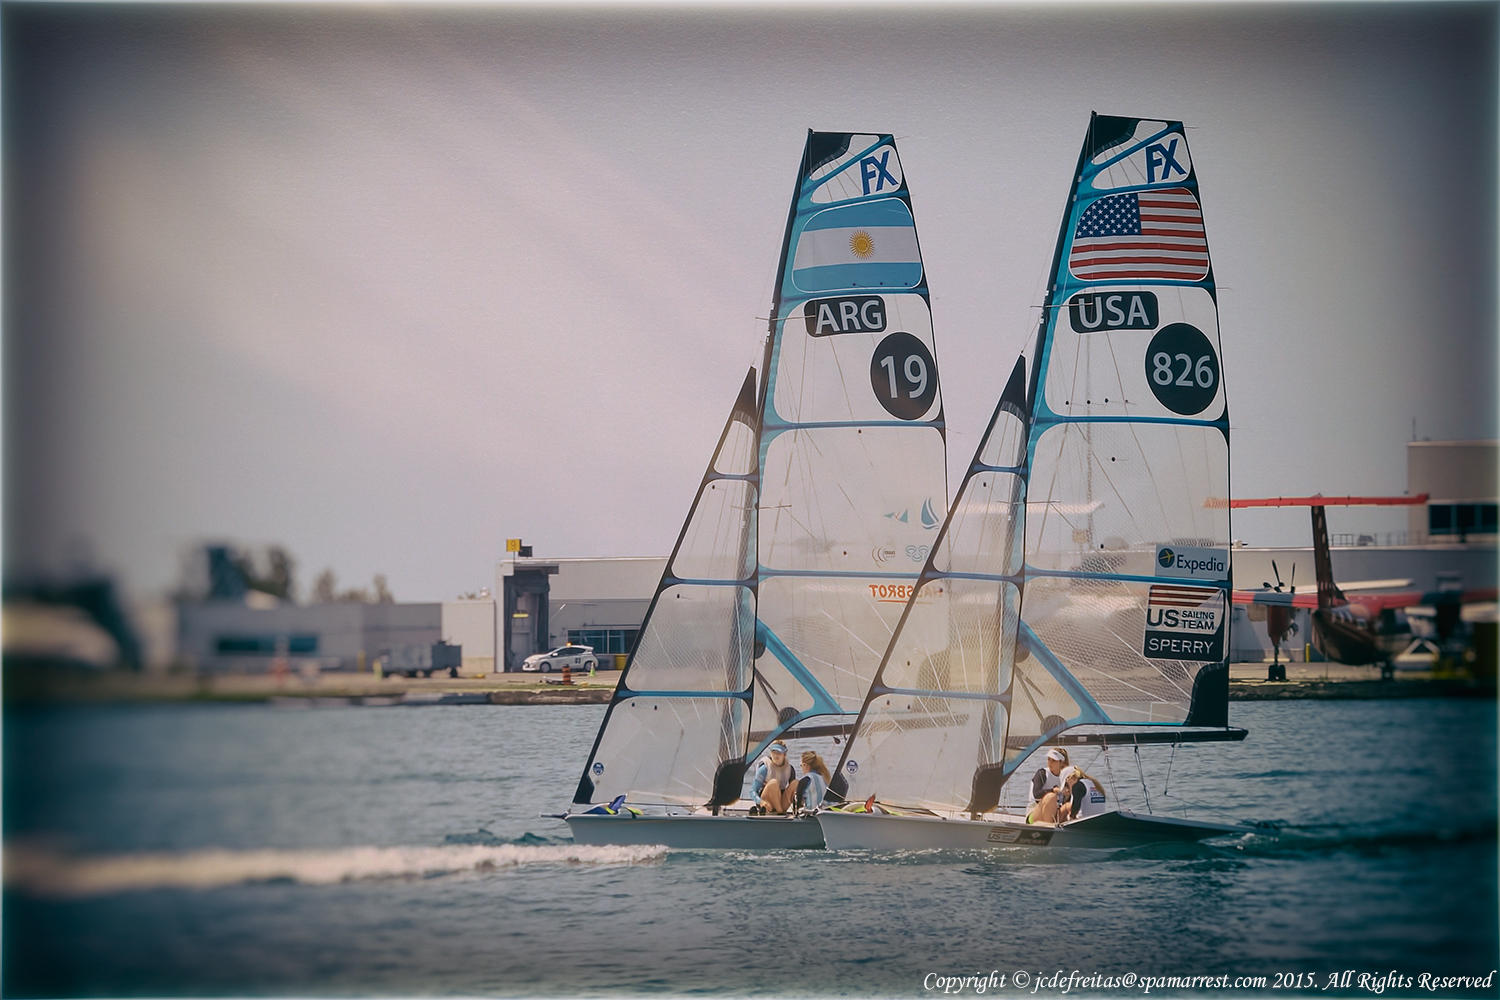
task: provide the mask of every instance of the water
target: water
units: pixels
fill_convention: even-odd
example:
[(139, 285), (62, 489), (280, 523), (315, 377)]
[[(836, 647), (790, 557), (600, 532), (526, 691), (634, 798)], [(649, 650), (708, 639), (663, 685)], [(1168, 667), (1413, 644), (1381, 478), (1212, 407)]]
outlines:
[[(1491, 701), (1237, 702), (1234, 721), (1252, 731), (1246, 743), (1144, 751), (1145, 792), (1130, 753), (1077, 757), (1122, 803), (1177, 815), (1286, 821), (1283, 838), (1114, 852), (1035, 851), (1004, 855), (723, 854), (574, 846), (563, 824), (537, 815), (565, 808), (603, 710), (600, 706), (313, 707), (195, 706), (58, 708), (6, 718), (4, 988), (6, 995), (589, 995), (632, 994), (923, 995), (926, 976), (985, 972), (1265, 976), (1330, 973), (1484, 975), (1498, 965), (1495, 707)], [(1495, 995), (1491, 990), (1391, 991), (1396, 995)]]

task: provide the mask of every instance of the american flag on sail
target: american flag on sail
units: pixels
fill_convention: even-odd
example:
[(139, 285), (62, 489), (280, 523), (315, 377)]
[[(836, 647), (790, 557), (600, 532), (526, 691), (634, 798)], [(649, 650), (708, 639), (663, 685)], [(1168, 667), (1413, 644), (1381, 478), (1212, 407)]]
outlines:
[(1085, 209), (1077, 223), (1068, 264), (1073, 275), (1083, 280), (1104, 280), (1157, 278), (1196, 281), (1207, 275), (1209, 259), (1201, 212), (1193, 193), (1183, 187), (1126, 193), (1099, 198)]
[(1209, 588), (1174, 585), (1152, 584), (1149, 589), (1148, 600), (1150, 608), (1171, 607), (1197, 608), (1222, 597), (1223, 591), (1216, 588)]

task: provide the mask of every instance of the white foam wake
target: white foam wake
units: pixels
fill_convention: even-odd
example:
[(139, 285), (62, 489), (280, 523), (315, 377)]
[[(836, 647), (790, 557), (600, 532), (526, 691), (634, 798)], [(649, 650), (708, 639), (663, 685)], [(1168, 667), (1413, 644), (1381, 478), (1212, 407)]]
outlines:
[(588, 865), (626, 865), (652, 861), (666, 854), (665, 846), (591, 846), (565, 845), (469, 845), (430, 847), (352, 847), (321, 850), (208, 850), (180, 853), (148, 853), (110, 856), (71, 856), (40, 848), (7, 847), (4, 880), (10, 885), (41, 894), (75, 896), (161, 888), (207, 889), (254, 882), (285, 881), (316, 886), (372, 879), (410, 879), (471, 872), (483, 872), (541, 864)]

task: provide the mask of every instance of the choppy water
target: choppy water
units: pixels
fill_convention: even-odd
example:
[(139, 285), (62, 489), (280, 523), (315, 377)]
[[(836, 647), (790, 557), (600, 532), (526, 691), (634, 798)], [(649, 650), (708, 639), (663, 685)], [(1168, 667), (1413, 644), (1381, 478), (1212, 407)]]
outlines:
[[(10, 715), (5, 721), (5, 867), (3, 985), (5, 995), (488, 995), (711, 994), (926, 995), (927, 974), (1032, 973), (1265, 976), (1330, 973), (1484, 975), (1498, 965), (1495, 704), (1480, 701), (1236, 703), (1234, 721), (1252, 730), (1246, 743), (1144, 751), (1145, 791), (1130, 754), (1083, 762), (1125, 804), (1173, 814), (1284, 820), (1286, 834), (1217, 845), (1096, 852), (1036, 851), (1005, 855), (724, 854), (574, 846), (563, 824), (537, 815), (565, 808), (603, 709), (597, 706), (272, 709), (264, 706), (93, 707)], [(1421, 991), (1395, 995), (1494, 995), (1496, 989)]]

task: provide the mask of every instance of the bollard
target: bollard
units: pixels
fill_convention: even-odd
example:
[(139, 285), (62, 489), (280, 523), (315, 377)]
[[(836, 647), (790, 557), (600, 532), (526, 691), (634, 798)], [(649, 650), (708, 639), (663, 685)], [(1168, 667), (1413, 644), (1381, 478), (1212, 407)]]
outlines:
[(570, 666), (566, 663), (563, 664), (562, 671), (561, 685), (572, 685), (571, 672)]

